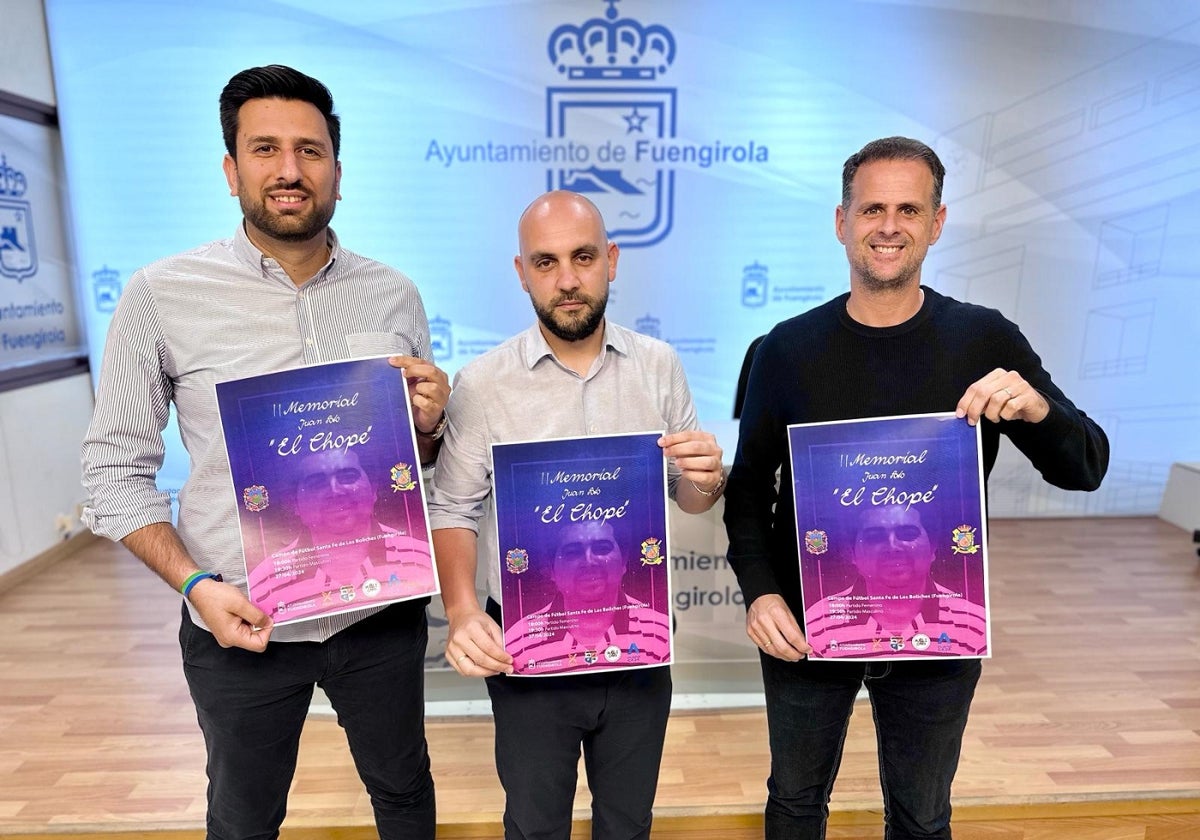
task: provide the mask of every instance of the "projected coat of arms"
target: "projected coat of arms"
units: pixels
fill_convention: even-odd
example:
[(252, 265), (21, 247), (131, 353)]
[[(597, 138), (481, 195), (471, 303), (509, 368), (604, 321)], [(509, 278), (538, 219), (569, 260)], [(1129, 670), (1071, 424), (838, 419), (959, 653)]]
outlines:
[(20, 281), (36, 273), (38, 266), (34, 241), (30, 203), (22, 199), (27, 189), (27, 182), (23, 173), (8, 165), (7, 160), (0, 154), (0, 274)]
[(623, 247), (650, 246), (664, 239), (671, 230), (675, 172), (664, 166), (668, 152), (665, 142), (676, 135), (676, 89), (655, 85), (675, 59), (675, 38), (662, 25), (647, 25), (619, 15), (615, 0), (606, 0), (605, 16), (558, 26), (550, 35), (548, 46), (550, 63), (573, 84), (547, 88), (547, 137), (556, 139), (579, 138), (594, 151), (585, 161), (559, 160), (547, 174), (547, 189), (567, 189), (586, 195), (599, 207), (610, 228), (607, 235)]

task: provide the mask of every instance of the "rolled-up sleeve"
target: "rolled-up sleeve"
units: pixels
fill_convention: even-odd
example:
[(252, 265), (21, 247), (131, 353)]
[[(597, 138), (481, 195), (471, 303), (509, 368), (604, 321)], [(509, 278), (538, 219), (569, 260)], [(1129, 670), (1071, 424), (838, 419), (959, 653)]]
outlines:
[(480, 520), (484, 513), (484, 503), (491, 491), (491, 463), (486, 413), (469, 380), (460, 373), (455, 379), (447, 407), (448, 424), (434, 472), (429, 508), (430, 525), (433, 530), (448, 528), (466, 528), (478, 533)]
[(163, 431), (169, 420), (173, 386), (163, 367), (164, 343), (158, 313), (142, 272), (133, 275), (110, 323), (92, 421), (82, 446), (82, 479), (89, 496), (82, 513), (85, 524), (96, 534), (116, 541), (149, 524), (171, 521), (170, 495), (156, 487), (156, 478), (164, 457)]

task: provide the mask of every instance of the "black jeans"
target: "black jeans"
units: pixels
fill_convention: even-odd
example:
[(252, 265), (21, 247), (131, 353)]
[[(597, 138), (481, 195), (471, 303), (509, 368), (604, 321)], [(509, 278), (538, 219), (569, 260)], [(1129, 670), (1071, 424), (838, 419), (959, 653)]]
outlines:
[(592, 837), (596, 840), (629, 840), (648, 838), (671, 697), (671, 676), (669, 666), (607, 673), (545, 677), (487, 677), (496, 728), (495, 752), (498, 774), (506, 795), (504, 822), (506, 840), (569, 840), (581, 746), (592, 800)]
[(185, 672), (207, 748), (208, 800), (207, 835), (210, 840), (254, 840), (278, 837), (295, 768), (300, 737), (315, 683), (325, 691), (347, 736), (356, 767), (371, 799), (381, 840), (433, 840), (436, 820), (433, 784), (424, 732), (423, 661), (427, 639), (424, 600), (395, 604), (347, 628), (324, 642), (271, 642), (262, 654), (220, 647), (209, 632), (193, 624), (185, 607), (179, 635)]
[(950, 840), (950, 786), (956, 771), (969, 708), (982, 668), (979, 660), (904, 661), (889, 663), (807, 661), (791, 663), (761, 654), (771, 752), (771, 772), (765, 816), (766, 840), (824, 840), (830, 793), (841, 761), (844, 740), (858, 690), (865, 684), (869, 694), (877, 732), (886, 840)]

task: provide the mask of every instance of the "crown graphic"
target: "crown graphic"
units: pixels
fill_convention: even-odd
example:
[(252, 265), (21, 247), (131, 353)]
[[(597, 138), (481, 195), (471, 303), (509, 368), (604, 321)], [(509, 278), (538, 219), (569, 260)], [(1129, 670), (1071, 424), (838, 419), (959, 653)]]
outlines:
[(631, 18), (620, 18), (615, 5), (621, 0), (602, 0), (608, 7), (603, 18), (592, 18), (579, 25), (563, 24), (551, 33), (548, 44), (549, 58), (559, 71), (571, 79), (586, 80), (652, 80), (664, 72), (675, 58), (675, 38), (665, 27), (656, 24), (644, 25)]
[(20, 171), (8, 166), (4, 155), (0, 154), (0, 196), (20, 197), (27, 191), (27, 182), (24, 174)]
[(753, 264), (743, 267), (743, 279), (766, 279), (768, 271), (768, 267), (760, 264), (756, 260)]
[(114, 269), (110, 269), (105, 264), (102, 268), (92, 273), (93, 280), (96, 285), (113, 284), (117, 283), (120, 276), (120, 272)]
[(657, 338), (660, 337), (660, 330), (661, 320), (647, 313), (646, 315), (636, 320), (635, 325), (636, 331), (644, 335)]
[(443, 329), (448, 329), (452, 326), (452, 322), (444, 318), (439, 315), (429, 320), (429, 326), (432, 330), (436, 328)]

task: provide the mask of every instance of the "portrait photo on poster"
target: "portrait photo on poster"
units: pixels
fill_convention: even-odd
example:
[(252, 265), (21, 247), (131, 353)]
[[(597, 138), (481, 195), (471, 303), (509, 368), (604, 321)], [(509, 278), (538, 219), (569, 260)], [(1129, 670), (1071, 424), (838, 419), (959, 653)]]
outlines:
[(793, 425), (788, 427), (806, 633), (814, 659), (921, 659), (933, 657), (987, 658), (990, 654), (986, 519), (981, 447), (978, 428), (949, 413)]

